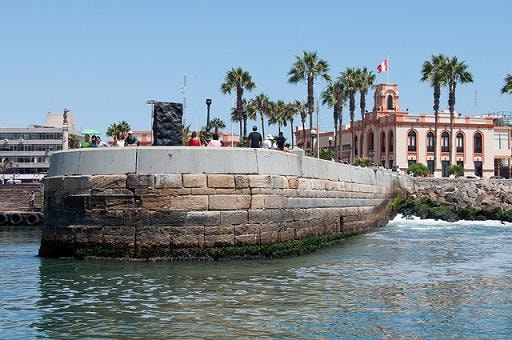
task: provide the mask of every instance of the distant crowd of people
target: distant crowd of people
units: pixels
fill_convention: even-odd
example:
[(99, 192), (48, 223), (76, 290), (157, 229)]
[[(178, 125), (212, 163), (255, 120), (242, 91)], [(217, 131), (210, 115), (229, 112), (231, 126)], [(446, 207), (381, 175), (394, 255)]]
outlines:
[(131, 130), (126, 133), (122, 132), (118, 132), (116, 136), (114, 136), (113, 141), (111, 146), (107, 142), (102, 141), (100, 136), (93, 135), (91, 136), (87, 134), (84, 135), (84, 141), (80, 142), (80, 148), (110, 147), (109, 146), (115, 147), (136, 146), (140, 145), (138, 138), (134, 134)]
[[(252, 131), (248, 136), (247, 143), (248, 147), (253, 148), (278, 149), (287, 152), (290, 148), (290, 144), (286, 143), (286, 138), (284, 137), (282, 132), (279, 132), (278, 136), (274, 138), (270, 133), (265, 140), (262, 136), (257, 130), (257, 126), (253, 126)], [(201, 139), (198, 135), (196, 131), (193, 131), (187, 143), (188, 146), (197, 146), (216, 147), (220, 147), (224, 145), (219, 140), (219, 135), (214, 133), (211, 140)]]

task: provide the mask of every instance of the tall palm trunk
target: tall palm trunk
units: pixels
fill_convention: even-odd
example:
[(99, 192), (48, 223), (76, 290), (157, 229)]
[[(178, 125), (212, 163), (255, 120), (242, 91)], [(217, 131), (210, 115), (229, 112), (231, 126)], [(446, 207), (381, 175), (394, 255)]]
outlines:
[(313, 127), (313, 119), (312, 117), (314, 105), (314, 94), (313, 90), (314, 86), (314, 78), (309, 76), (308, 79), (308, 99), (307, 97), (308, 105), (309, 122), (310, 144), (310, 156), (313, 156), (313, 135), (312, 131)]
[(361, 157), (365, 158), (365, 150), (364, 145), (366, 141), (365, 140), (365, 105), (366, 105), (365, 101), (365, 97), (366, 93), (361, 92), (363, 93), (360, 93), (360, 103), (361, 115), (362, 119), (361, 122), (362, 132), (361, 139), (362, 143)]
[(456, 84), (455, 82), (449, 85), (449, 101), (450, 123), (450, 129), (449, 148), (450, 152), (449, 153), (449, 164), (452, 165), (454, 151), (453, 148), (453, 140), (454, 116), (453, 118), (455, 103), (455, 94)]
[(240, 120), (240, 134), (244, 133), (243, 134), (243, 137), (245, 140), (246, 136), (246, 119), (244, 119), (243, 108), (242, 95), (243, 97), (243, 89), (241, 86), (237, 86), (236, 95), (237, 114)]
[(351, 129), (351, 149), (350, 158), (349, 160), (352, 165), (354, 157), (355, 151), (355, 140), (354, 121), (355, 101), (355, 97), (354, 93), (350, 93), (349, 106), (350, 111)]
[(305, 124), (305, 119), (302, 119), (301, 117), (302, 125), (302, 135), (303, 135), (302, 137), (303, 143), (302, 147), (305, 151), (306, 141)]
[(333, 117), (334, 119), (334, 157), (337, 161), (337, 142), (338, 124), (338, 114), (336, 104), (334, 107)]
[(438, 119), (439, 105), (441, 92), (440, 85), (438, 85), (438, 84), (434, 86), (434, 108), (433, 106), (435, 116), (434, 133), (433, 148), (434, 146), (434, 165), (433, 169), (434, 175), (437, 168), (437, 155), (438, 151), (437, 147), (438, 133)]
[(264, 139), (265, 137), (264, 122), (264, 117), (263, 112), (260, 112), (261, 119), (262, 135)]
[(293, 128), (293, 119), (290, 120), (291, 136), (291, 146), (293, 149), (294, 143)]

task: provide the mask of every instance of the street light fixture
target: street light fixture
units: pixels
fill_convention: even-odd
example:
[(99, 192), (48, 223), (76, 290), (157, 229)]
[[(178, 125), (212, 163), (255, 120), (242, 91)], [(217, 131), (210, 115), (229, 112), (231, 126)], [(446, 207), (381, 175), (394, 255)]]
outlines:
[(151, 143), (152, 145), (154, 141), (153, 130), (153, 124), (154, 106), (159, 101), (151, 99), (146, 101), (146, 104), (151, 105), (151, 114), (150, 123), (151, 139)]
[(212, 99), (208, 98), (206, 100), (207, 110), (207, 114), (206, 129), (209, 133), (210, 129), (210, 107), (212, 103)]

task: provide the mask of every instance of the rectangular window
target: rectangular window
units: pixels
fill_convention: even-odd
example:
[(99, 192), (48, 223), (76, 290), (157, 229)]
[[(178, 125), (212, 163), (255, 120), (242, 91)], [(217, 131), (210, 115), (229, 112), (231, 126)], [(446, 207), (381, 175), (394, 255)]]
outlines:
[(427, 166), (431, 174), (435, 173), (434, 172), (434, 160), (427, 160)]

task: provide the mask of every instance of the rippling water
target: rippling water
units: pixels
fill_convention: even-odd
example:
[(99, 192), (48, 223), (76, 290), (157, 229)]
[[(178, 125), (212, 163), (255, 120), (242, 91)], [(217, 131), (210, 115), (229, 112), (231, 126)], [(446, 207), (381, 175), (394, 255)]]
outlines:
[(36, 258), (40, 233), (38, 229), (0, 229), (0, 338), (69, 337), (245, 337), (260, 336), (306, 338), (317, 337), (356, 337), (451, 338), (455, 337), (492, 338), (512, 338), (512, 225), (489, 221), (448, 223), (428, 220), (414, 221), (397, 218), (384, 228), (372, 233), (352, 238), (337, 245), (306, 256), (275, 260), (201, 263), (149, 263), (53, 260)]

